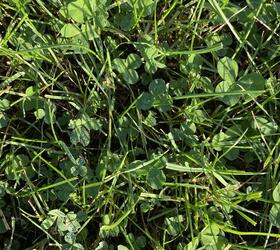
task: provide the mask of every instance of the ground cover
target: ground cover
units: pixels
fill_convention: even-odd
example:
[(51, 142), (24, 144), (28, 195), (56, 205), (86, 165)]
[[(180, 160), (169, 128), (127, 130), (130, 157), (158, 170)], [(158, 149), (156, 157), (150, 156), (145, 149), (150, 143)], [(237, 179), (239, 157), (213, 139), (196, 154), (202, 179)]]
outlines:
[(99, 249), (136, 249), (217, 250), (232, 249), (279, 249), (280, 229), (279, 138), (280, 46), (280, 3), (272, 0), (188, 0), (1, 0), (0, 8), (0, 249)]

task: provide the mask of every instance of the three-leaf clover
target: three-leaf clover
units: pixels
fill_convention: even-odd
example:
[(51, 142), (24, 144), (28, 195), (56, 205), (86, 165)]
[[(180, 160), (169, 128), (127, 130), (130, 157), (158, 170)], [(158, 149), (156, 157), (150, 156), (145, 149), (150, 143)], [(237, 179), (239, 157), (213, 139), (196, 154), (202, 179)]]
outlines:
[(162, 79), (155, 79), (150, 82), (149, 87), (149, 92), (151, 93), (145, 92), (143, 93), (137, 101), (137, 107), (140, 109), (144, 110), (148, 110), (154, 106), (158, 108), (161, 112), (166, 112), (170, 110), (172, 106), (172, 99), (170, 95), (166, 93), (167, 91), (167, 87), (165, 81)]
[[(241, 89), (236, 85), (235, 81), (238, 75), (238, 64), (233, 59), (226, 57), (225, 57), (218, 61), (217, 69), (220, 76), (223, 80), (217, 85), (216, 89), (216, 93), (231, 92), (237, 91)], [(226, 96), (221, 96), (221, 100), (226, 104), (232, 106), (238, 103), (240, 97), (236, 95), (230, 95)]]
[(126, 59), (122, 59), (118, 58), (114, 59), (112, 63), (113, 69), (117, 70), (121, 75), (125, 82), (132, 85), (133, 84), (134, 84), (139, 80), (139, 76), (136, 70), (136, 69), (140, 67), (142, 63), (140, 56), (132, 53)]
[[(249, 91), (260, 91), (264, 89), (265, 84), (265, 80), (261, 74), (257, 73), (251, 73), (244, 76), (237, 80), (238, 72), (238, 64), (232, 58), (225, 57), (218, 61), (217, 69), (219, 74), (223, 80), (216, 87), (216, 93), (233, 92), (244, 91), (248, 91), (245, 99), (256, 98), (260, 93), (250, 93)], [(226, 104), (232, 106), (238, 103), (240, 99), (240, 95), (229, 95), (223, 96), (222, 93), (220, 99)]]
[(159, 52), (156, 48), (155, 46), (150, 46), (139, 51), (142, 51), (143, 58), (144, 58), (146, 62), (145, 65), (145, 69), (147, 72), (152, 74), (156, 72), (158, 68), (164, 68), (165, 66), (166, 65), (160, 62), (160, 58), (161, 56)]
[(73, 144), (76, 145), (80, 142), (83, 146), (87, 146), (90, 142), (90, 131), (93, 130), (100, 130), (102, 126), (102, 124), (100, 120), (93, 118), (92, 118), (85, 114), (83, 114), (80, 118), (72, 120), (70, 120), (69, 124), (69, 128), (73, 130), (70, 133), (70, 139)]
[(120, 12), (115, 15), (115, 24), (120, 27), (123, 31), (128, 31), (132, 29), (138, 24), (141, 19), (141, 17), (145, 17), (152, 14), (154, 10), (155, 4), (153, 0), (136, 0), (138, 1), (133, 0), (129, 0), (120, 5)]
[(73, 20), (76, 24), (67, 23), (61, 28), (60, 32), (62, 37), (69, 38), (79, 36), (81, 40), (83, 37), (87, 37), (89, 41), (93, 36), (97, 37), (100, 33), (102, 28), (103, 28), (109, 25), (108, 18), (109, 16), (107, 12), (108, 6), (107, 0), (78, 0), (71, 2), (64, 6), (60, 10), (60, 14), (67, 19)]
[(163, 56), (159, 49), (153, 44), (153, 40), (151, 36), (146, 35), (137, 45), (136, 43), (136, 48), (138, 49), (145, 61), (145, 68), (146, 72), (150, 74), (154, 74), (157, 70), (159, 68), (165, 68), (165, 64), (161, 62)]

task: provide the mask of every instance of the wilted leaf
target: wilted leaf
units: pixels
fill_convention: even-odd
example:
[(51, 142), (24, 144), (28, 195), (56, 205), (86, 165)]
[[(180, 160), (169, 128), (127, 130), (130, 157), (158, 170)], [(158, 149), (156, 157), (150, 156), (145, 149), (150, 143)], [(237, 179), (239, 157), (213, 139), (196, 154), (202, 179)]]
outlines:
[(57, 218), (56, 216), (48, 216), (46, 219), (45, 218), (41, 224), (42, 228), (45, 228), (43, 229), (47, 230), (53, 225)]
[(150, 110), (148, 115), (143, 122), (144, 122), (144, 124), (150, 127), (154, 127), (155, 126), (157, 122), (156, 120), (155, 113), (151, 111)]
[(98, 247), (97, 245), (96, 250), (109, 250), (109, 246), (107, 242), (105, 241), (101, 241), (100, 243), (99, 241)]
[(125, 247), (127, 246), (122, 245), (118, 245), (117, 250), (129, 250), (129, 248)]
[(74, 244), (76, 240), (76, 236), (74, 232), (70, 231), (66, 233), (64, 237), (65, 242), (66, 242), (72, 245), (73, 244)]
[(29, 164), (30, 161), (27, 155), (21, 154), (17, 155), (13, 155), (10, 159), (9, 164), (6, 166), (5, 171), (8, 178), (8, 179), (13, 180), (19, 180), (20, 178), (24, 178), (24, 174), (25, 172), (28, 176), (29, 174), (31, 175), (30, 178), (34, 172)]
[(50, 124), (55, 122), (56, 118), (55, 114), (56, 110), (56, 105), (54, 103), (50, 102), (45, 102), (44, 105), (44, 109), (45, 113), (44, 120), (46, 123), (50, 125)]

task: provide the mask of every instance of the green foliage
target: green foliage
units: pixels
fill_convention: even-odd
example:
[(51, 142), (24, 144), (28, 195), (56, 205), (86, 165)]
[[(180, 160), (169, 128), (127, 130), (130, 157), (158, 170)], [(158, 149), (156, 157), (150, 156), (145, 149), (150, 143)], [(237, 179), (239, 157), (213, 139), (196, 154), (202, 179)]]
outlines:
[(147, 16), (152, 15), (155, 5), (154, 1), (150, 0), (141, 0), (133, 1), (135, 0), (130, 0), (121, 4), (119, 13), (115, 16), (115, 24), (125, 31), (129, 31), (136, 27), (141, 19), (142, 18)]
[(151, 94), (155, 96), (159, 96), (165, 93), (166, 89), (165, 81), (162, 79), (156, 79), (152, 81), (149, 85), (149, 90)]
[[(216, 92), (219, 93), (224, 92), (228, 92), (228, 93), (240, 90), (238, 86), (235, 81), (238, 75), (238, 64), (233, 60), (227, 57), (225, 57), (218, 61), (217, 68), (219, 74), (223, 81), (219, 83), (216, 87)], [(239, 96), (224, 96), (222, 99), (223, 102), (228, 105), (233, 106), (238, 103), (239, 99), (240, 99)]]
[(273, 191), (273, 199), (275, 203), (276, 204), (273, 204), (272, 208), (271, 208), (269, 216), (271, 224), (279, 228), (280, 226), (280, 204), (279, 206), (280, 198), (280, 184), (279, 182)]
[(155, 168), (153, 168), (149, 170), (146, 181), (153, 189), (158, 189), (162, 188), (162, 181), (163, 183), (166, 179), (166, 176), (164, 174), (162, 170)]
[(73, 131), (70, 132), (70, 139), (72, 144), (76, 145), (80, 142), (83, 146), (87, 146), (90, 142), (90, 131), (93, 130), (99, 130), (102, 128), (102, 124), (100, 120), (92, 118), (85, 114), (82, 114), (80, 118), (76, 119), (70, 120), (69, 124), (69, 128)]
[(150, 93), (144, 92), (138, 100), (137, 103), (137, 107), (140, 109), (145, 110), (149, 110), (153, 105), (153, 99), (154, 99), (152, 95)]
[(142, 63), (141, 60), (141, 58), (136, 54), (130, 54), (126, 59), (122, 59), (118, 58), (114, 59), (112, 63), (113, 63), (113, 68), (117, 70), (122, 76), (126, 83), (131, 84), (136, 84), (139, 79), (138, 73), (137, 73), (136, 69), (140, 67)]
[(235, 61), (230, 58), (226, 57), (225, 57), (220, 60), (219, 60), (217, 64), (217, 68), (218, 72), (222, 79), (226, 82), (233, 83), (237, 77), (238, 75), (238, 65)]
[(185, 60), (181, 61), (180, 66), (180, 71), (187, 75), (195, 75), (200, 73), (202, 68), (203, 63), (203, 59), (202, 56), (194, 54), (192, 55), (191, 55)]
[(167, 233), (172, 236), (174, 237), (178, 235), (184, 231), (184, 227), (183, 223), (184, 221), (184, 217), (181, 215), (177, 215), (179, 216), (170, 217), (165, 219), (165, 224), (167, 229)]
[(5, 110), (9, 109), (10, 103), (11, 102), (7, 99), (1, 99), (0, 102), (0, 109), (1, 111), (5, 111)]
[(153, 44), (152, 43), (152, 39), (150, 36), (146, 35), (143, 40), (135, 45), (137, 49), (138, 49), (145, 61), (145, 69), (147, 73), (152, 74), (156, 72), (158, 68), (164, 68), (165, 66), (165, 64), (161, 62), (161, 59), (162, 57), (159, 51), (155, 45)]
[(84, 23), (87, 21), (92, 21), (93, 23), (93, 27), (97, 29), (101, 28), (106, 27), (108, 15), (107, 10), (108, 5), (107, 0), (94, 1), (84, 0), (77, 0), (69, 3), (65, 6), (63, 6), (60, 10), (60, 12), (65, 18), (69, 19), (73, 19), (75, 22), (80, 23)]
[(7, 166), (6, 164), (5, 171), (6, 175), (9, 180), (15, 180), (19, 181), (21, 179), (25, 179), (26, 175), (29, 177), (33, 177), (31, 176), (34, 175), (34, 169), (33, 171), (31, 164), (30, 166), (30, 161), (27, 155), (21, 154), (17, 155), (11, 154), (6, 156), (7, 162)]
[(79, 223), (77, 215), (73, 212), (69, 212), (66, 214), (57, 209), (54, 209), (49, 211), (47, 217), (45, 218), (41, 224), (42, 228), (46, 230), (51, 229), (49, 228), (54, 227), (61, 236), (64, 236), (65, 246), (68, 250), (69, 246), (73, 248), (74, 249), (84, 249), (84, 248), (81, 244), (77, 243), (76, 242), (77, 233), (81, 227), (80, 223)]
[(39, 109), (41, 108), (37, 109), (34, 113), (34, 114), (37, 120), (38, 119), (43, 119), (45, 117), (45, 113), (44, 109)]
[[(215, 90), (217, 94), (218, 93), (221, 93), (226, 92), (230, 93), (231, 92), (237, 91), (239, 90), (238, 86), (234, 83), (233, 84), (229, 82), (225, 81), (222, 81), (217, 85)], [(239, 102), (240, 98), (237, 94), (237, 96), (229, 95), (231, 96), (224, 96), (221, 98), (224, 103), (230, 106), (234, 106), (235, 105)]]
[(211, 0), (207, 1), (127, 0), (70, 0), (32, 1), (1, 0), (0, 5), (0, 249), (60, 249), (67, 250), (97, 249), (101, 250), (132, 249), (222, 250), (227, 249), (278, 249), (280, 221), (279, 136), (279, 62), (280, 6), (277, 1), (251, 1)]
[(260, 133), (266, 135), (272, 134), (277, 132), (278, 128), (278, 125), (274, 122), (270, 122), (266, 119), (262, 117), (257, 116), (251, 124), (252, 128), (259, 130)]
[(2, 112), (0, 112), (0, 128), (5, 128), (8, 124), (8, 118), (6, 114)]
[[(242, 89), (247, 91), (254, 90), (263, 90), (265, 85), (265, 80), (261, 74), (256, 73), (252, 73), (244, 76), (239, 79), (238, 83), (241, 87)], [(254, 97), (253, 98), (257, 97), (257, 95), (251, 94), (250, 97)]]
[(135, 237), (131, 232), (128, 236), (130, 241), (131, 241), (135, 250), (145, 249), (145, 247), (147, 243), (147, 241), (145, 237), (143, 236), (139, 236)]
[(62, 37), (68, 38), (73, 37), (79, 34), (80, 32), (80, 30), (76, 25), (68, 23), (69, 24), (65, 24), (60, 31)]

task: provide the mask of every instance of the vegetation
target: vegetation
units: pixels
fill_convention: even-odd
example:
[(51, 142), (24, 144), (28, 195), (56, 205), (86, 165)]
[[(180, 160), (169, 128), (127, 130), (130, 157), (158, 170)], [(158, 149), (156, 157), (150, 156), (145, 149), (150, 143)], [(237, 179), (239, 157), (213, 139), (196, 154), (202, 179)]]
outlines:
[(1, 0), (0, 5), (0, 185), (0, 249), (8, 250), (27, 249), (95, 249), (99, 250), (152, 249), (201, 250), (280, 249), (280, 177), (279, 173), (280, 151), (279, 126), (280, 60), (280, 2), (272, 0), (191, 0)]

